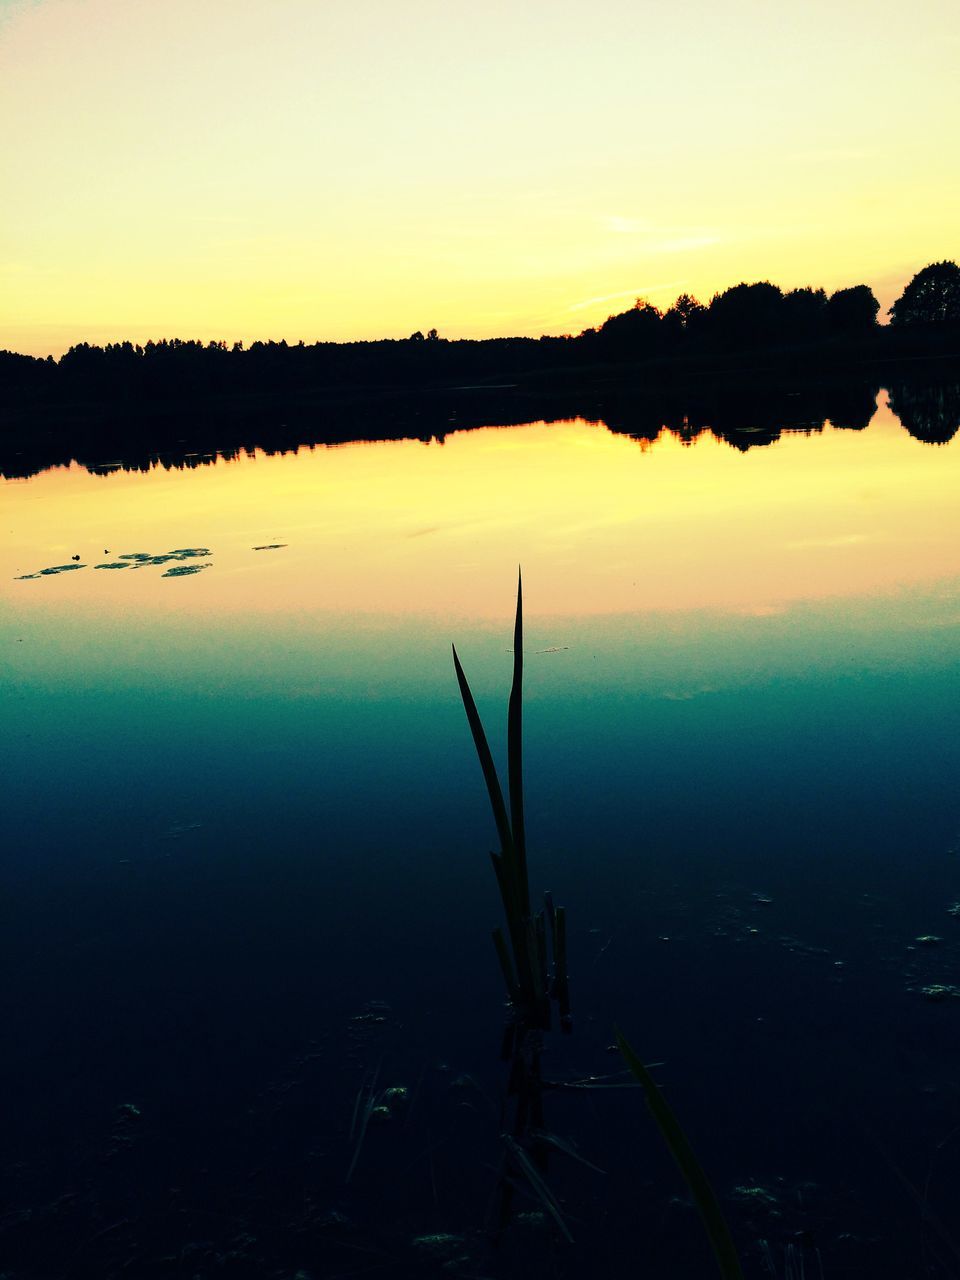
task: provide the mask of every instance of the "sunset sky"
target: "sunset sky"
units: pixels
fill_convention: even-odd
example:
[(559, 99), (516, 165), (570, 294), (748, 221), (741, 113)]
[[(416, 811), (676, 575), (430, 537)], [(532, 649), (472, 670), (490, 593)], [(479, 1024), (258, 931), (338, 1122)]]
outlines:
[(333, 340), (401, 336), (435, 325), (445, 337), (578, 332), (643, 296), (664, 307), (683, 290), (703, 297), (742, 279), (840, 287), (865, 281), (887, 308), (919, 266), (960, 252), (959, 92), (960, 26), (955, 0), (812, 0), (787, 7), (753, 0), (692, 0), (671, 7), (648, 0), (487, 0), (164, 0), (0, 0), (0, 349), (57, 355), (73, 342), (162, 337)]

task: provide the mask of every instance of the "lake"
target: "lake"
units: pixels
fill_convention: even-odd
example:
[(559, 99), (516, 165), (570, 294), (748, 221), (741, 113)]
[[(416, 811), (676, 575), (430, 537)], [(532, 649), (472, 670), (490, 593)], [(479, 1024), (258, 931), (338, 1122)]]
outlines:
[[(618, 1026), (653, 1070), (721, 1199), (748, 1276), (922, 1277), (960, 1274), (960, 1080), (956, 1068), (960, 1029), (960, 443), (928, 444), (906, 433), (883, 395), (865, 430), (811, 424), (739, 449), (705, 431), (636, 439), (584, 420), (455, 431), (437, 438), (191, 458), (185, 465), (62, 467), (3, 483), (0, 561), (4, 804), (1, 1274), (8, 1280), (60, 1277), (711, 1276), (714, 1265), (690, 1198), (637, 1089), (555, 1089), (544, 1102), (555, 1145), (546, 1178), (574, 1242), (566, 1242), (533, 1185), (521, 1181), (507, 1230), (491, 1235), (502, 1148), (504, 991), (490, 937), (501, 910), (488, 854), (497, 840), (450, 660), (455, 642), (502, 765), (518, 564), (524, 579), (526, 797), (531, 886), (567, 906), (574, 1034), (547, 1034), (543, 1067), (553, 1081), (629, 1082), (612, 1040)], [(356, 1112), (388, 1088), (402, 1089), (364, 1130)]]

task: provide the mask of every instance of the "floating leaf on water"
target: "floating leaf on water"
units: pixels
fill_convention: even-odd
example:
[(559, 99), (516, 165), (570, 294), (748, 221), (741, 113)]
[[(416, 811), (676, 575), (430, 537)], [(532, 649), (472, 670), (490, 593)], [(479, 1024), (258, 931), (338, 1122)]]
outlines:
[(193, 575), (210, 566), (209, 564), (187, 565), (178, 565), (167, 570), (160, 577), (175, 577)]
[(960, 995), (960, 991), (954, 986), (945, 984), (931, 984), (921, 988), (921, 994), (928, 1000), (932, 1002), (941, 1002), (951, 997)]
[(746, 1184), (734, 1186), (731, 1196), (734, 1200), (749, 1204), (758, 1204), (770, 1207), (776, 1206), (780, 1203), (776, 1194), (759, 1185)]
[(210, 549), (203, 547), (195, 548), (180, 548), (158, 554), (141, 552), (120, 554), (118, 560), (134, 562), (134, 567), (140, 567), (153, 564), (158, 565), (166, 564), (175, 561), (183, 561), (208, 557), (213, 554)]
[(118, 561), (116, 562), (103, 563), (94, 566), (95, 569), (124, 569), (131, 566), (125, 561)]
[(411, 1242), (413, 1247), (427, 1253), (439, 1256), (446, 1256), (461, 1249), (465, 1242), (464, 1237), (448, 1233), (435, 1233), (415, 1237)]
[(252, 547), (252, 551), (259, 551), (285, 548), (288, 544), (265, 544)]
[(52, 566), (30, 574), (19, 575), (17, 580), (35, 579), (44, 576), (49, 576), (85, 568), (85, 565), (77, 563), (68, 563), (70, 564)]

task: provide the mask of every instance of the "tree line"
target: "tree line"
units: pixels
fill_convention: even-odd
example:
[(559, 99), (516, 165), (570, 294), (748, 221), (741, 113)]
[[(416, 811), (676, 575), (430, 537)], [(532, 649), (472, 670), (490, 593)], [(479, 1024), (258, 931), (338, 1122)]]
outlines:
[(126, 341), (103, 345), (77, 343), (56, 361), (0, 351), (0, 388), (6, 401), (105, 401), (123, 403), (323, 388), (413, 387), (473, 378), (512, 377), (538, 370), (587, 368), (596, 365), (652, 365), (664, 370), (698, 363), (715, 366), (777, 353), (805, 358), (915, 354), (945, 335), (960, 334), (960, 267), (950, 260), (929, 265), (915, 275), (891, 310), (889, 327), (878, 324), (879, 302), (865, 283), (832, 292), (810, 286), (784, 291), (770, 282), (740, 283), (714, 295), (707, 305), (684, 293), (665, 312), (644, 299), (596, 327), (559, 337), (446, 340), (434, 329), (402, 339), (340, 343), (234, 342), (163, 339), (142, 345)]

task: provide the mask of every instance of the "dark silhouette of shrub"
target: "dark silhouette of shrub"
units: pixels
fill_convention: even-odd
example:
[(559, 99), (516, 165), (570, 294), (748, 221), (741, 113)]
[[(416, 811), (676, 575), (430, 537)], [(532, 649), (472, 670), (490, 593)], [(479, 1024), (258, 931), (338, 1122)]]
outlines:
[(869, 286), (861, 285), (840, 289), (830, 296), (825, 306), (825, 320), (830, 331), (839, 334), (850, 334), (872, 330), (876, 326), (880, 305)]

